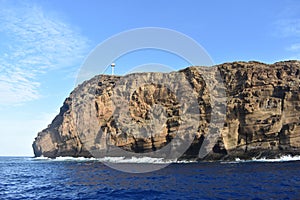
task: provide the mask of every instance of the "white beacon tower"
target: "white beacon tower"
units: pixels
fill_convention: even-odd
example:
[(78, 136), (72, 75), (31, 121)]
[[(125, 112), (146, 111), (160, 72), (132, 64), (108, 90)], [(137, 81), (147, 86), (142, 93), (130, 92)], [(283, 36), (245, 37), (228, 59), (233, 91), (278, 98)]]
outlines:
[(114, 74), (115, 63), (112, 63), (111, 66), (111, 70), (113, 76)]

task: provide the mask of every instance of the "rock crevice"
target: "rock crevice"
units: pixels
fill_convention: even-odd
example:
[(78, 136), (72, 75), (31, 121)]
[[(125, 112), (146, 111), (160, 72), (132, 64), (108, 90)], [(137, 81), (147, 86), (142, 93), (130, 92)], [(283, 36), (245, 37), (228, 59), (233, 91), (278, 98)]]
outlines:
[[(121, 116), (115, 116), (116, 109), (115, 102), (111, 99), (115, 95), (122, 94), (135, 84), (128, 79), (140, 81), (143, 77), (159, 77), (163, 79), (166, 74), (156, 73), (131, 74), (124, 77), (103, 75), (99, 75), (83, 83), (76, 88), (65, 101), (59, 113), (47, 128), (38, 133), (33, 144), (33, 148), (35, 156), (55, 157), (59, 156), (92, 157), (91, 150), (106, 149), (111, 145), (119, 147), (127, 151), (140, 153), (156, 151), (168, 145), (176, 135), (179, 129), (184, 129), (194, 140), (181, 158), (198, 159), (199, 150), (205, 138), (209, 137), (208, 132), (212, 118), (212, 110), (217, 108), (217, 113), (226, 107), (226, 117), (223, 128), (214, 128), (219, 135), (209, 152), (203, 159), (210, 160), (241, 158), (251, 159), (253, 157), (274, 157), (286, 154), (300, 155), (300, 61), (285, 61), (272, 64), (266, 64), (258, 62), (240, 62), (226, 63), (214, 66), (220, 74), (220, 81), (224, 84), (226, 96), (226, 105), (221, 105), (212, 106), (211, 92), (218, 98), (218, 92), (219, 88), (215, 87), (214, 91), (209, 90), (198, 67), (191, 67), (168, 74), (172, 77), (182, 77), (174, 82), (174, 88), (184, 92), (183, 82), (187, 82), (196, 96), (197, 105), (191, 109), (182, 105), (176, 92), (162, 84), (154, 82), (135, 86), (135, 90), (131, 92), (127, 104), (128, 109), (127, 122), (134, 123), (134, 127), (129, 125), (124, 128), (118, 124)], [(183, 112), (188, 112), (190, 117), (194, 117), (199, 123), (196, 131), (192, 132), (189, 127), (185, 127)], [(211, 79), (217, 79), (215, 71), (211, 71), (209, 75)], [(151, 123), (157, 123), (164, 122), (160, 127), (151, 127)], [(145, 128), (151, 130), (151, 134), (146, 134)], [(188, 136), (181, 136), (183, 140)]]

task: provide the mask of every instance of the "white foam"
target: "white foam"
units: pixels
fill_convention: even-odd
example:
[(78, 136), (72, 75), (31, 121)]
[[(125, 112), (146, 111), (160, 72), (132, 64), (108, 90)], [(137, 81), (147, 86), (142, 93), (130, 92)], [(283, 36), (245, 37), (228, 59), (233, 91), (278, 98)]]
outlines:
[(285, 162), (296, 161), (300, 161), (300, 156), (296, 156), (286, 155), (285, 156), (281, 156), (280, 158), (269, 159), (265, 158), (261, 158), (257, 159), (258, 158), (253, 158), (250, 160), (243, 160), (239, 158), (236, 158), (235, 161), (221, 162), (224, 163), (235, 163), (252, 162)]
[(162, 159), (164, 158), (160, 158), (142, 157), (139, 158), (135, 157), (128, 158), (122, 157), (105, 157), (103, 158), (99, 158), (98, 160), (103, 162), (116, 163), (146, 163), (159, 164), (163, 164), (167, 163)]
[[(192, 160), (166, 160), (163, 158), (141, 157), (133, 157), (129, 158), (121, 157), (110, 157), (96, 158), (74, 157), (58, 157), (54, 159), (49, 158), (45, 157), (41, 156), (43, 157), (38, 157), (34, 158), (34, 160), (55, 161), (59, 161), (63, 162), (64, 161), (85, 162), (91, 162), (89, 161), (97, 162), (118, 163), (136, 163), (147, 164), (145, 163), (154, 164), (161, 164), (180, 163), (194, 163), (198, 161)], [(232, 163), (253, 162), (283, 162), (296, 161), (300, 161), (300, 155), (298, 156), (297, 156), (286, 155), (279, 158), (270, 159), (264, 158), (253, 158), (250, 160), (243, 160), (239, 158), (236, 158), (235, 161), (230, 161), (220, 162), (223, 163)]]
[(101, 158), (97, 159), (97, 160), (105, 162), (116, 163), (143, 163), (158, 164), (162, 164), (179, 163), (190, 163), (195, 162), (197, 161), (183, 160), (179, 160), (181, 161), (175, 160), (166, 160), (163, 158), (142, 157), (133, 157), (129, 158), (121, 157), (103, 157), (105, 158)]
[(72, 161), (83, 162), (90, 161), (94, 161), (97, 159), (93, 158), (77, 157), (69, 157), (65, 156), (67, 157), (57, 157), (54, 159), (51, 160), (56, 161)]
[(46, 157), (36, 157), (35, 160), (39, 160), (56, 161), (62, 162), (66, 161), (85, 162), (94, 161), (98, 162), (117, 163), (128, 163), (155, 164), (161, 164), (180, 163), (193, 163), (197, 161), (189, 160), (179, 160), (181, 161), (175, 160), (166, 160), (163, 158), (142, 157), (133, 157), (129, 158), (121, 157), (111, 157), (95, 158), (75, 157), (56, 157), (55, 159), (51, 159)]
[(178, 160), (174, 161), (174, 163), (196, 163), (199, 161), (193, 160)]
[(279, 158), (270, 159), (262, 158), (259, 159), (253, 158), (252, 161), (259, 162), (281, 162), (294, 161), (298, 161), (300, 160), (300, 156), (296, 156), (286, 155), (284, 156), (283, 156)]
[(37, 160), (50, 160), (50, 158), (42, 156), (40, 157), (35, 157), (32, 159)]
[(95, 158), (91, 158), (79, 157), (56, 157), (55, 159), (42, 156), (40, 157), (36, 157), (32, 159), (34, 160), (49, 161), (91, 161), (96, 160)]

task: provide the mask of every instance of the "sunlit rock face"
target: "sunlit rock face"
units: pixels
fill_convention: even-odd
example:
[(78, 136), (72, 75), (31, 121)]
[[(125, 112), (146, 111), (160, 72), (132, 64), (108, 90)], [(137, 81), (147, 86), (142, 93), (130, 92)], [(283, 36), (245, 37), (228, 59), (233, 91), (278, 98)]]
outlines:
[[(152, 73), (132, 74), (122, 77), (117, 76), (99, 75), (83, 83), (76, 88), (65, 101), (59, 113), (48, 127), (39, 133), (34, 142), (33, 147), (35, 156), (56, 157), (60, 156), (89, 157), (95, 156), (92, 152), (109, 148), (109, 146), (117, 146), (125, 151), (139, 153), (155, 152), (165, 147), (177, 136), (183, 141), (188, 137), (193, 137), (193, 140), (181, 158), (192, 159), (199, 159), (199, 154), (203, 141), (210, 136), (209, 127), (214, 127), (218, 136), (210, 147), (208, 154), (200, 159), (209, 160), (232, 159), (236, 157), (248, 159), (255, 157), (275, 157), (286, 154), (300, 154), (300, 61), (286, 61), (268, 65), (257, 62), (240, 62), (226, 63), (212, 67), (214, 69), (208, 72), (210, 79), (217, 79), (218, 73), (225, 88), (224, 120), (221, 127), (210, 123), (213, 109), (219, 109), (212, 106), (212, 92), (218, 92), (208, 88), (206, 82), (201, 73), (200, 67), (190, 67), (180, 71), (167, 74), (159, 73)], [(155, 82), (139, 85), (133, 85), (146, 77), (160, 80), (170, 78), (176, 79), (176, 84), (171, 88)], [(196, 99), (197, 105), (193, 105), (192, 112), (189, 105), (178, 98), (178, 94), (186, 91), (185, 98)], [(124, 102), (124, 111), (118, 112), (120, 101), (117, 106), (114, 97), (120, 95), (128, 95), (127, 102)], [(197, 120), (196, 128), (186, 127), (183, 121), (192, 118)], [(120, 120), (133, 125), (123, 126), (119, 124)]]

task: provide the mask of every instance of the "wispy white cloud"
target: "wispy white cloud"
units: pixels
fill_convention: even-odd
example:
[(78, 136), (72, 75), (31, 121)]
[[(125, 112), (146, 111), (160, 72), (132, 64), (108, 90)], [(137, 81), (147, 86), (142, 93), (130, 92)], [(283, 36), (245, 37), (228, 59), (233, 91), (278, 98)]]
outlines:
[(75, 28), (56, 17), (50, 15), (37, 5), (24, 4), (14, 5), (10, 5), (10, 1), (0, 1), (0, 105), (10, 105), (17, 104), (39, 98), (39, 87), (38, 76), (50, 70), (55, 70), (70, 67), (79, 66), (89, 49), (88, 39), (77, 32)]

